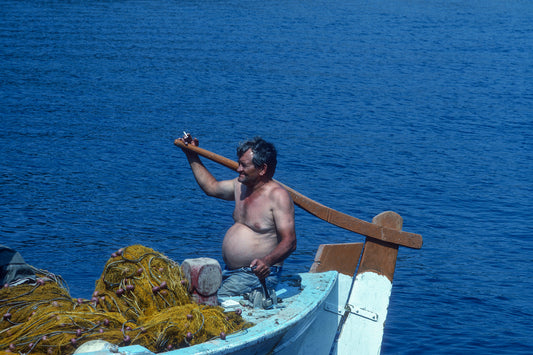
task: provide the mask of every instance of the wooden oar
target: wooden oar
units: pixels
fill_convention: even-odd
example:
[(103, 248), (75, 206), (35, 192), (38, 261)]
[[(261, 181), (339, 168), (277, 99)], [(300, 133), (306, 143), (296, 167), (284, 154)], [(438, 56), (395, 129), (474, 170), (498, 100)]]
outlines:
[[(295, 204), (311, 214), (329, 223), (344, 229), (369, 237), (395, 244), (411, 248), (418, 249), (422, 248), (422, 237), (418, 234), (395, 230), (364, 221), (338, 211), (323, 205), (307, 197), (282, 183), (276, 181), (281, 185), (289, 192)], [(237, 169), (238, 163), (232, 160), (191, 144), (186, 145), (182, 140), (177, 139), (173, 142), (176, 146), (190, 150), (202, 156), (227, 167), (233, 170)]]

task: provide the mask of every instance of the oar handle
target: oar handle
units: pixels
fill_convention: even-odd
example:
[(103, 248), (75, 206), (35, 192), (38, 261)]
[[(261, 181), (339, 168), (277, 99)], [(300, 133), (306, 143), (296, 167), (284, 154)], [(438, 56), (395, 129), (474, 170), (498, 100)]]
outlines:
[[(384, 227), (358, 219), (352, 216), (345, 214), (323, 205), (311, 199), (289, 187), (279, 182), (277, 182), (281, 185), (289, 192), (295, 204), (311, 214), (329, 223), (344, 229), (369, 237), (415, 249), (420, 249), (422, 246), (422, 236), (418, 234), (400, 231)], [(238, 163), (229, 159), (194, 145), (190, 144), (186, 144), (180, 139), (175, 139), (174, 144), (183, 149), (187, 149), (213, 161), (223, 165), (233, 170), (237, 169)]]
[(219, 155), (202, 148), (195, 146), (191, 144), (186, 144), (180, 139), (176, 139), (174, 142), (175, 145), (181, 148), (185, 148), (211, 160), (223, 165), (233, 170), (236, 170), (238, 166), (238, 163), (232, 160)]

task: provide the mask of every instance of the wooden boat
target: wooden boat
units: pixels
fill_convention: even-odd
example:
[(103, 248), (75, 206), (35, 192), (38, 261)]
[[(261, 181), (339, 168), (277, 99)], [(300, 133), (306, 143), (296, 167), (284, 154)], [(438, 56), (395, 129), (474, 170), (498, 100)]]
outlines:
[[(334, 225), (366, 236), (365, 243), (326, 244), (319, 247), (313, 264), (309, 272), (297, 275), (282, 282), (275, 291), (280, 302), (270, 309), (248, 308), (243, 311), (243, 317), (256, 325), (241, 332), (229, 335), (224, 339), (218, 338), (186, 348), (169, 351), (165, 355), (214, 354), (343, 354), (376, 354), (380, 351), (399, 245), (419, 250), (422, 245), (422, 236), (402, 231), (402, 218), (396, 213), (389, 211), (379, 214), (369, 223), (331, 209), (312, 200), (285, 186), (296, 204), (312, 214)], [(203, 156), (234, 169), (237, 163), (195, 146), (185, 146), (179, 139), (174, 143), (183, 148), (191, 149)], [(152, 354), (148, 349), (138, 345), (119, 348), (122, 353), (136, 355)], [(228, 306), (228, 310), (242, 306), (237, 301), (236, 306)], [(99, 350), (97, 354), (107, 354)]]

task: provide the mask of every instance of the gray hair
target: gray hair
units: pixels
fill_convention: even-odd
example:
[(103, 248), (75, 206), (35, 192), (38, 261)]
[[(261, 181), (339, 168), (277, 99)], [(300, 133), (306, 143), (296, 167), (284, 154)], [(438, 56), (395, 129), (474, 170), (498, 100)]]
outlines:
[(266, 173), (269, 178), (273, 177), (276, 168), (277, 162), (277, 153), (276, 149), (273, 144), (266, 141), (260, 137), (257, 137), (241, 142), (237, 148), (237, 155), (239, 159), (248, 149), (251, 149), (253, 156), (252, 162), (256, 168), (261, 168), (265, 163), (267, 166), (267, 173)]

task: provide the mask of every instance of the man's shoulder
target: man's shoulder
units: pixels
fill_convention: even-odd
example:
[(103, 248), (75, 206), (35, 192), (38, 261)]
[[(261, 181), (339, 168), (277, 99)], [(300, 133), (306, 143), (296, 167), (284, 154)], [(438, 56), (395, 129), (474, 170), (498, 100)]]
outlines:
[(271, 199), (280, 201), (278, 200), (292, 201), (292, 199), (289, 192), (279, 183), (273, 180), (272, 180), (270, 189), (269, 189), (268, 193)]

